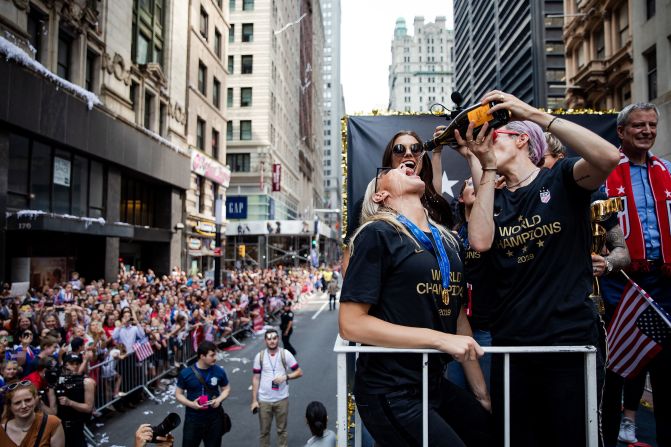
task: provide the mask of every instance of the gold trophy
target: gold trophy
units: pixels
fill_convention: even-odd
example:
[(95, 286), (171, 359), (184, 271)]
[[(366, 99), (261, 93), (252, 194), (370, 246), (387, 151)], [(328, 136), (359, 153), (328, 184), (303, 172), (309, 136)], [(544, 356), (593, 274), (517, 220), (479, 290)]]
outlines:
[[(623, 200), (619, 197), (615, 197), (604, 200), (599, 200), (592, 203), (591, 208), (592, 248), (591, 249), (593, 254), (601, 255), (606, 240), (607, 230), (599, 223), (603, 222), (613, 214), (624, 210)], [(593, 276), (593, 290), (590, 297), (595, 303), (600, 314), (603, 315), (605, 311), (605, 307), (600, 288), (598, 277)]]

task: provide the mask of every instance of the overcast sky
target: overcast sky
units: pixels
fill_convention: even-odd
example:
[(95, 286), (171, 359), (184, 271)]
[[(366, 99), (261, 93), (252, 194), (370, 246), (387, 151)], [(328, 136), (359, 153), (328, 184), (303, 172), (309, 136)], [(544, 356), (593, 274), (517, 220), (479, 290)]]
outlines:
[(453, 15), (452, 0), (342, 0), (341, 5), (342, 16), (341, 33), (341, 81), (343, 85), (346, 109), (346, 113), (369, 112), (375, 109), (386, 110), (389, 98), (388, 85), (388, 72), (391, 61), (391, 43), (397, 18), (404, 17), (409, 35), (413, 34), (413, 22), (415, 16), (424, 16), (425, 23), (434, 22), (436, 16), (446, 16), (448, 28), (453, 28)]

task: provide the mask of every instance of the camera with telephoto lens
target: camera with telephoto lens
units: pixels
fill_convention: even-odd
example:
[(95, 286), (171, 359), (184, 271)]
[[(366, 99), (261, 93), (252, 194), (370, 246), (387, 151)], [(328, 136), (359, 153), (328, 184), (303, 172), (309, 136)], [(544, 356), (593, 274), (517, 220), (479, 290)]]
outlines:
[(56, 397), (71, 397), (73, 391), (80, 390), (84, 390), (84, 383), (85, 375), (61, 375), (54, 386)]
[(157, 438), (166, 436), (173, 430), (179, 426), (181, 422), (180, 416), (176, 413), (170, 413), (160, 424), (151, 427), (152, 431), (152, 436), (151, 443), (155, 443), (159, 442)]

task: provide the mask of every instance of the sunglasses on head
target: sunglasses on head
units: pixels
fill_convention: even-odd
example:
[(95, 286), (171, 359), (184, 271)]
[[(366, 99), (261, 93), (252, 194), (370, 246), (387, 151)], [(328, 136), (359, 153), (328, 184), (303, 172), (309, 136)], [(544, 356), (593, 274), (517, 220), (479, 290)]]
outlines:
[(378, 180), (387, 173), (394, 168), (388, 167), (377, 167), (376, 170), (375, 183), (374, 188), (374, 192), (377, 192)]
[(11, 391), (15, 389), (20, 386), (24, 387), (32, 385), (32, 382), (28, 380), (24, 380), (22, 381), (16, 382), (6, 385), (1, 388), (4, 391)]
[(392, 151), (393, 155), (398, 156), (403, 156), (407, 151), (409, 149), (413, 156), (420, 155), (423, 151), (423, 146), (418, 143), (414, 143), (410, 145), (397, 144), (392, 147)]

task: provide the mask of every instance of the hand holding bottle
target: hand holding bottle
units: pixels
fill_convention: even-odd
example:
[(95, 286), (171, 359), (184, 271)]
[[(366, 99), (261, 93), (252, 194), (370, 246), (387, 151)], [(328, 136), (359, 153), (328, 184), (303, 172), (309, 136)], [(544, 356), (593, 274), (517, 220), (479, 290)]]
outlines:
[(492, 90), (484, 95), (481, 99), (480, 102), (484, 104), (494, 101), (499, 102), (490, 109), (489, 113), (492, 113), (498, 110), (508, 110), (511, 115), (511, 119), (516, 120), (528, 120), (535, 121), (535, 117), (543, 113), (511, 94), (506, 93), (499, 90)]
[(461, 146), (466, 147), (469, 152), (478, 159), (483, 169), (485, 168), (489, 169), (497, 167), (497, 160), (493, 148), (492, 133), (487, 133), (488, 123), (485, 123), (479, 133), (476, 139), (473, 138), (473, 130), (475, 126), (475, 122), (470, 122), (464, 140), (457, 129), (455, 132), (455, 138), (460, 148)]

